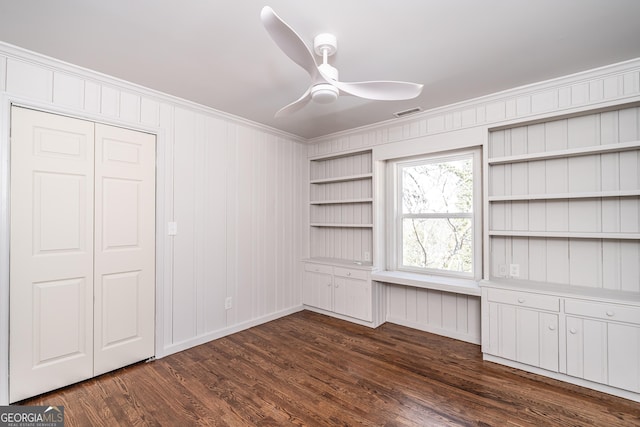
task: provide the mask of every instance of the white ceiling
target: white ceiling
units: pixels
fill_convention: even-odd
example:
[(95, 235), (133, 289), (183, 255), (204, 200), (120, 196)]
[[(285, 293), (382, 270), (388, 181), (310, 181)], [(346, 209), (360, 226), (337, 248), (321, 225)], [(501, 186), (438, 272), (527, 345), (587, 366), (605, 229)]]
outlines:
[[(0, 40), (37, 52), (221, 110), (307, 138), (311, 138), (390, 119), (394, 112), (418, 106), (427, 109), (640, 56), (640, 0), (275, 0), (173, 0), (0, 0)], [(331, 105), (311, 104), (290, 117), (275, 119), (274, 112), (298, 98), (309, 85), (308, 75), (280, 51), (260, 24), (260, 11), (267, 3), (310, 44), (317, 33), (332, 32), (338, 37), (338, 52), (330, 61), (339, 69), (341, 81), (382, 80), (403, 80), (425, 84), (422, 96), (412, 101), (369, 101), (343, 95)]]

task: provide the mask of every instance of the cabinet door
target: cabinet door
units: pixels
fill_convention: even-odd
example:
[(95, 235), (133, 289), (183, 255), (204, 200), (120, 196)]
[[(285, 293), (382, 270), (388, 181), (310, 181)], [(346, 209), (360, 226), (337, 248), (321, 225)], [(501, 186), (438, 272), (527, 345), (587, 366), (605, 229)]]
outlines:
[(573, 376), (640, 393), (640, 327), (575, 317), (567, 317), (567, 374)]
[(609, 385), (635, 392), (640, 392), (640, 327), (629, 325), (610, 323), (607, 326), (607, 338), (609, 378)]
[(372, 306), (371, 297), (371, 282), (364, 280), (347, 278), (336, 276), (334, 279), (334, 312), (367, 321), (372, 321), (371, 306)]
[(322, 309), (331, 311), (333, 307), (332, 306), (333, 286), (332, 275), (324, 273), (306, 271), (304, 277), (303, 300), (304, 304)]
[(154, 313), (155, 301), (155, 137), (149, 134), (100, 124), (95, 124), (95, 172), (94, 291), (94, 375), (98, 375), (153, 356), (155, 325)]
[(485, 351), (495, 355), (552, 371), (558, 371), (558, 315), (504, 304), (489, 303), (489, 348)]
[(606, 322), (567, 316), (566, 320), (567, 336), (566, 347), (567, 345), (567, 374), (573, 376), (601, 383), (607, 383), (607, 374), (606, 369), (607, 361), (606, 348), (607, 350)]
[(84, 121), (21, 108), (12, 108), (11, 166), (10, 309), (10, 401), (13, 402), (92, 377), (93, 372), (93, 316), (94, 174), (93, 170), (94, 148), (94, 124)]

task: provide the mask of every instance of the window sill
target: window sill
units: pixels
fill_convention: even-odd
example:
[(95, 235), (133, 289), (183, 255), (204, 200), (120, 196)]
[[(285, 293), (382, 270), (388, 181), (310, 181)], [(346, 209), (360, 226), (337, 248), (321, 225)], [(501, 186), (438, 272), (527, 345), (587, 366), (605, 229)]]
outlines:
[(410, 286), (419, 288), (430, 289), (466, 295), (481, 296), (481, 290), (478, 282), (472, 279), (468, 279), (454, 278), (396, 271), (376, 271), (371, 274), (371, 280), (380, 282)]

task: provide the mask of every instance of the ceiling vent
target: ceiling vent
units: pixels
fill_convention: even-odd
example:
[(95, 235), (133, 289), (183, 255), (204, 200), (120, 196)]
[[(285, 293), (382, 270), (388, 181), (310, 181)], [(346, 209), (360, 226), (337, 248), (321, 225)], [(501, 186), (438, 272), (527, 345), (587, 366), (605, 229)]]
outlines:
[(404, 117), (408, 115), (414, 114), (419, 112), (422, 111), (421, 107), (416, 107), (402, 111), (394, 113), (392, 114), (396, 117), (399, 118)]

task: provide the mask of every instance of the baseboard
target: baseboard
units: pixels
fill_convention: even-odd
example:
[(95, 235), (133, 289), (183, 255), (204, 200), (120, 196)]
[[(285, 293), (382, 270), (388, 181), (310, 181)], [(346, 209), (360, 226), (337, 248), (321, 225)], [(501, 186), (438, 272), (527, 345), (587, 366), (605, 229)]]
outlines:
[(435, 327), (417, 322), (414, 322), (403, 319), (391, 317), (387, 317), (386, 322), (392, 323), (411, 328), (447, 337), (455, 339), (473, 344), (480, 345), (481, 341), (481, 337), (462, 333), (442, 328)]
[(546, 377), (580, 386), (593, 390), (638, 402), (640, 402), (640, 394), (625, 390), (571, 376), (562, 373), (549, 371), (544, 369), (503, 358), (485, 353), (483, 353), (483, 360), (518, 369), (535, 374)]
[(286, 316), (303, 310), (304, 306), (300, 305), (276, 312), (222, 329), (197, 336), (193, 338), (169, 345), (163, 349), (161, 354), (156, 354), (157, 359), (182, 351), (230, 335)]

